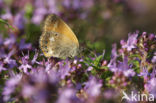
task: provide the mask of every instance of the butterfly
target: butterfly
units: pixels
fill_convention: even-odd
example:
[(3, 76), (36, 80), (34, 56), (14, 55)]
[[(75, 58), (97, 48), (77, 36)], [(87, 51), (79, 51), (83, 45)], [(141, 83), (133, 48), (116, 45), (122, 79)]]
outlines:
[(77, 55), (79, 50), (79, 43), (77, 38), (73, 31), (71, 29), (61, 18), (54, 14), (51, 14), (46, 17), (46, 18), (43, 25), (42, 35), (40, 37), (39, 44), (40, 48), (42, 51), (45, 57), (51, 57), (62, 58), (73, 57)]

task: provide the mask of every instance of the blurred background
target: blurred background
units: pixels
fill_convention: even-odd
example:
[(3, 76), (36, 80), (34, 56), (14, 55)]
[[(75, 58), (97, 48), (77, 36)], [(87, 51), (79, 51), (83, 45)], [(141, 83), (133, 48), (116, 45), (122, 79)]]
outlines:
[[(97, 51), (95, 52), (101, 53), (104, 48), (106, 50), (106, 54), (110, 52), (112, 43), (119, 43), (121, 39), (125, 39), (128, 35), (129, 32), (134, 32), (138, 29), (140, 32), (145, 31), (149, 33), (156, 33), (156, 12), (155, 8), (156, 4), (156, 0), (0, 0), (0, 18), (5, 20), (17, 30), (13, 33), (20, 38), (26, 38), (26, 42), (30, 42), (34, 46), (38, 48), (38, 41), (41, 34), (43, 22), (45, 18), (48, 14), (54, 13), (60, 16), (72, 29), (75, 33), (78, 38), (81, 45), (86, 46), (91, 49)], [(5, 37), (12, 33), (12, 31), (8, 31), (8, 27), (0, 22), (0, 35), (3, 35)]]

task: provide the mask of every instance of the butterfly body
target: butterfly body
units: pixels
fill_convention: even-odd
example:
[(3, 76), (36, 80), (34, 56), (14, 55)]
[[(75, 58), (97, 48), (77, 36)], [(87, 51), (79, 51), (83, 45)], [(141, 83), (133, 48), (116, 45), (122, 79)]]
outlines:
[(46, 57), (53, 57), (62, 58), (73, 57), (77, 55), (79, 48), (79, 43), (75, 35), (68, 25), (62, 20), (57, 16), (53, 14), (51, 14), (45, 19), (45, 23), (44, 23), (42, 35), (41, 34), (39, 45), (40, 43), (40, 47), (43, 53)]

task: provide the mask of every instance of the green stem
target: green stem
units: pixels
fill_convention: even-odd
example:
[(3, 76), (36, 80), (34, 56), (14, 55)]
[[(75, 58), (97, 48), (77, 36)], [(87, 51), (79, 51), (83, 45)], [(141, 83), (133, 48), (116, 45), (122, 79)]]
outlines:
[(14, 31), (15, 31), (15, 28), (6, 22), (5, 20), (1, 19), (0, 18), (0, 23), (2, 23), (6, 25), (11, 29)]

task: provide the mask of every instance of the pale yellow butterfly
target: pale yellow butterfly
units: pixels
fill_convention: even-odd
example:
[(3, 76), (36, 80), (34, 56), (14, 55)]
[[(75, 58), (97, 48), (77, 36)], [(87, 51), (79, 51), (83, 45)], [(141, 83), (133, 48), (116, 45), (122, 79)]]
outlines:
[(62, 58), (73, 57), (77, 55), (79, 50), (79, 43), (77, 38), (73, 31), (71, 29), (61, 18), (54, 14), (51, 14), (50, 16), (49, 14), (45, 20), (43, 27), (42, 35), (40, 37), (39, 44), (41, 49), (43, 53), (46, 57), (53, 57)]

